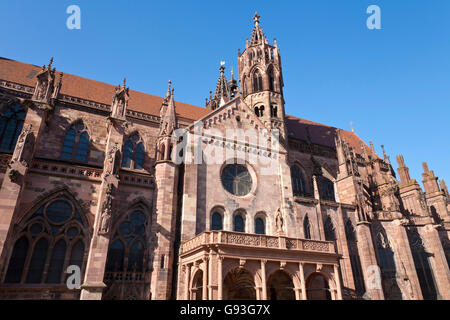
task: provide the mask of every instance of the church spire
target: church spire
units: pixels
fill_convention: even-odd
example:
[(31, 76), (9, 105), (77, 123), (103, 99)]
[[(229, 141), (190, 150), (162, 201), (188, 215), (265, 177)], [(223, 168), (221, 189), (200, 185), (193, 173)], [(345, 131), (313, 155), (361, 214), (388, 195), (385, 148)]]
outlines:
[(215, 93), (214, 91), (214, 96), (210, 96), (210, 100), (206, 102), (206, 107), (212, 110), (214, 110), (222, 106), (230, 101), (234, 96), (237, 89), (237, 83), (234, 79), (232, 74), (232, 79), (228, 83), (225, 74), (225, 62), (221, 60), (221, 64), (219, 70), (220, 72), (218, 80), (216, 84)]
[(176, 115), (174, 100), (174, 90), (171, 86), (172, 82), (169, 80), (167, 93), (162, 105), (160, 117), (161, 115), (160, 131), (159, 136), (166, 136), (171, 135), (176, 128), (177, 128)]
[(267, 41), (261, 27), (260, 26), (260, 19), (261, 17), (255, 11), (255, 14), (253, 18), (254, 24), (255, 25), (252, 34), (250, 42), (250, 46), (252, 46), (261, 44), (265, 44), (268, 42)]

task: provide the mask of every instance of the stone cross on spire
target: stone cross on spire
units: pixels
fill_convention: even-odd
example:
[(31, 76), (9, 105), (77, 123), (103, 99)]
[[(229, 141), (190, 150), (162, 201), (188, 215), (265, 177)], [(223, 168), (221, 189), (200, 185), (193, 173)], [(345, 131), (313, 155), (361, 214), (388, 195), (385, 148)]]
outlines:
[(261, 18), (257, 13), (256, 11), (255, 14), (253, 18), (255, 25), (256, 26), (258, 26), (260, 21), (260, 17)]

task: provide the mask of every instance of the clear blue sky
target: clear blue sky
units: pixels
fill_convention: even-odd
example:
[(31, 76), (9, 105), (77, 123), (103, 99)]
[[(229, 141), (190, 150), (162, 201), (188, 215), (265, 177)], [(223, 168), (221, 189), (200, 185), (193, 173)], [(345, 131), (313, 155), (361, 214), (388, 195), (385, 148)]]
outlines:
[[(367, 142), (373, 140), (377, 153), (381, 153), (380, 145), (384, 144), (396, 168), (395, 155), (402, 153), (413, 177), (421, 181), (422, 161), (428, 161), (430, 168), (450, 185), (449, 149), (450, 88), (450, 0), (369, 0), (221, 1), (69, 1), (61, 0), (47, 1), (16, 0), (0, 2), (1, 56), (38, 65), (46, 64), (51, 56), (55, 56), (55, 65), (59, 70), (117, 85), (126, 76), (132, 89), (158, 95), (165, 94), (168, 78), (174, 82), (176, 99), (191, 104), (203, 106), (205, 98), (215, 85), (220, 61), (226, 60), (229, 73), (231, 65), (236, 70), (238, 48), (244, 48), (246, 38), (250, 36), (253, 25), (251, 18), (256, 9), (261, 16), (261, 25), (270, 42), (277, 38), (282, 58), (287, 113), (340, 128), (350, 130), (350, 120), (354, 123), (355, 132)], [(366, 8), (372, 4), (380, 5), (382, 15), (382, 30), (368, 30), (366, 26)], [(66, 25), (66, 9), (71, 3), (81, 7), (82, 30), (67, 30)]]

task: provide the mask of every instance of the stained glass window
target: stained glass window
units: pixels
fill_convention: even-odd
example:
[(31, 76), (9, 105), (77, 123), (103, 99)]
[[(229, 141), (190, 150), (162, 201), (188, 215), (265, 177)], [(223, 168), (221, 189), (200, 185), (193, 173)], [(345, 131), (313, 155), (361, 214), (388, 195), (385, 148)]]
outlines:
[[(109, 248), (106, 267), (106, 270), (110, 272), (124, 272), (126, 267), (128, 271), (133, 271), (142, 272), (144, 267), (144, 257), (146, 238), (147, 217), (142, 210), (142, 206), (139, 206), (134, 210), (121, 221), (119, 225)], [(125, 258), (127, 258), (128, 264), (125, 264)]]
[(0, 149), (7, 151), (13, 151), (15, 147), (18, 138), (22, 130), (26, 114), (25, 109), (20, 105), (16, 105), (7, 109), (0, 117)]
[[(59, 195), (50, 199), (39, 207), (34, 213), (21, 223), (23, 236), (20, 236), (14, 245), (13, 252), (9, 260), (7, 274), (5, 278), (5, 283), (20, 283), (23, 281), (26, 283), (59, 283), (63, 282), (63, 274), (68, 265), (75, 264), (82, 266), (84, 254), (84, 244), (82, 239), (85, 235), (86, 226), (84, 220), (80, 219), (80, 214), (69, 202), (68, 198), (63, 195)], [(75, 241), (79, 242), (72, 246)], [(71, 257), (70, 261), (65, 260)], [(47, 256), (49, 260), (47, 264)], [(44, 278), (44, 274), (48, 275)]]
[(134, 134), (126, 141), (123, 147), (122, 168), (130, 168), (139, 170), (143, 170), (145, 159), (145, 149), (144, 144), (138, 134)]
[(86, 128), (82, 122), (78, 122), (71, 127), (66, 133), (61, 154), (61, 158), (71, 160), (82, 162), (86, 162), (88, 159), (88, 157), (90, 138)]
[(294, 164), (291, 168), (291, 174), (292, 184), (294, 196), (305, 196), (306, 194), (305, 180), (303, 176), (303, 174), (299, 166)]
[(232, 164), (234, 165), (229, 165), (224, 168), (222, 174), (222, 183), (225, 189), (229, 192), (234, 195), (240, 196), (244, 196), (248, 194), (251, 190), (252, 186), (252, 179), (250, 174), (246, 167), (242, 165)]

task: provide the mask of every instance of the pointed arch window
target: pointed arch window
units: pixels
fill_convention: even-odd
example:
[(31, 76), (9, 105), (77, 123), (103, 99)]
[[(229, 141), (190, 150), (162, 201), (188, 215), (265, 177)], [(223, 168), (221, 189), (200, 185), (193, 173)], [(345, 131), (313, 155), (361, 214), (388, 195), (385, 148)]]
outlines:
[(263, 90), (263, 85), (261, 72), (258, 70), (256, 70), (253, 75), (253, 78), (254, 92), (258, 92)]
[[(20, 233), (13, 238), (18, 239), (15, 243), (8, 263), (8, 267), (5, 278), (5, 283), (31, 283), (35, 284), (44, 283), (60, 284), (64, 283), (64, 271), (70, 264), (76, 264), (82, 269), (84, 262), (84, 243), (88, 238), (88, 225), (86, 220), (76, 208), (72, 200), (63, 194), (59, 194), (43, 204), (30, 216), (20, 223)], [(69, 258), (75, 255), (79, 256), (75, 261)]]
[(17, 140), (22, 130), (26, 114), (25, 108), (19, 104), (13, 106), (6, 109), (0, 116), (0, 150), (9, 151), (14, 151)]
[(436, 282), (434, 273), (430, 263), (430, 257), (433, 255), (426, 251), (423, 241), (416, 229), (410, 228), (407, 233), (414, 262), (415, 267), (424, 299), (427, 300), (436, 300), (441, 298)]
[(292, 184), (294, 196), (307, 196), (304, 176), (302, 171), (298, 165), (293, 165), (291, 168), (291, 174)]
[(320, 182), (320, 194), (322, 199), (325, 200), (331, 201), (335, 201), (334, 186), (333, 182), (328, 179), (324, 177), (321, 177)]
[(350, 260), (352, 271), (354, 276), (356, 293), (358, 297), (362, 297), (365, 291), (365, 287), (364, 280), (360, 258), (359, 251), (358, 252), (356, 233), (352, 222), (348, 217), (345, 227), (345, 232), (348, 243)]
[(278, 116), (278, 107), (275, 105), (271, 105), (270, 108), (271, 117), (273, 118), (277, 118)]
[(328, 216), (325, 222), (324, 227), (325, 237), (326, 241), (334, 241), (337, 239), (336, 236), (335, 229), (334, 225), (330, 216)]
[(256, 106), (254, 109), (254, 111), (257, 117), (263, 117), (264, 113), (264, 109), (265, 109), (264, 105), (260, 105), (262, 106)]
[(145, 159), (145, 149), (143, 141), (140, 136), (136, 133), (129, 137), (125, 143), (123, 147), (122, 168), (130, 168), (139, 170), (143, 170)]
[(78, 122), (70, 127), (70, 128), (66, 133), (62, 149), (61, 156), (62, 159), (72, 160), (82, 162), (87, 162), (88, 158), (89, 148), (90, 139), (89, 134), (86, 128), (82, 122)]
[(270, 66), (268, 72), (269, 89), (271, 91), (275, 91), (275, 82), (274, 71), (272, 66)]
[(146, 245), (147, 241), (146, 230), (149, 222), (146, 213), (147, 211), (143, 205), (138, 205), (119, 223), (114, 233), (108, 252), (106, 267), (107, 274), (105, 274), (106, 279), (110, 280), (114, 278), (111, 273), (116, 272), (142, 272), (148, 270), (145, 266), (146, 262), (146, 257), (145, 253), (147, 248)]
[(308, 215), (306, 215), (303, 222), (304, 235), (305, 239), (311, 239), (311, 228), (309, 219)]

